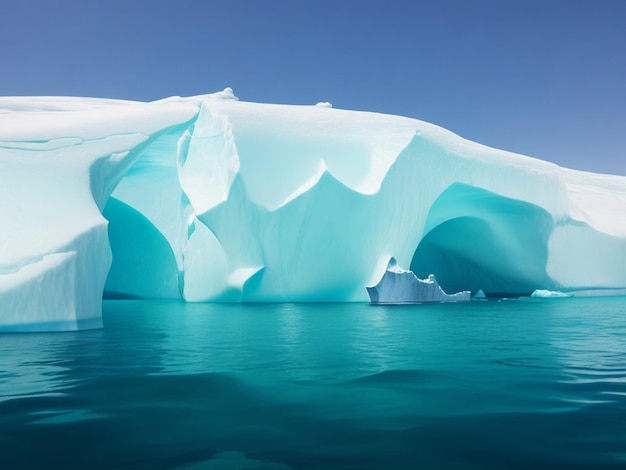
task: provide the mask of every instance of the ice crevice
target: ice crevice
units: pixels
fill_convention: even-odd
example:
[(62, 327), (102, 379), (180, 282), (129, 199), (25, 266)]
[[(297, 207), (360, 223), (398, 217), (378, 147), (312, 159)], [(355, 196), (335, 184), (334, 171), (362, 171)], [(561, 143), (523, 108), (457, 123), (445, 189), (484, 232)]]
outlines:
[(365, 286), (377, 284), (391, 256), (423, 278), (433, 273), (445, 291), (481, 290), (489, 295), (528, 295), (538, 290), (557, 292), (626, 289), (626, 178), (577, 172), (532, 158), (486, 147), (428, 123), (406, 118), (319, 106), (271, 105), (238, 101), (231, 89), (217, 94), (183, 98), (173, 97), (151, 103), (71, 98), (0, 98), (0, 329), (42, 330), (99, 327), (102, 298), (139, 298), (221, 302), (367, 301)]

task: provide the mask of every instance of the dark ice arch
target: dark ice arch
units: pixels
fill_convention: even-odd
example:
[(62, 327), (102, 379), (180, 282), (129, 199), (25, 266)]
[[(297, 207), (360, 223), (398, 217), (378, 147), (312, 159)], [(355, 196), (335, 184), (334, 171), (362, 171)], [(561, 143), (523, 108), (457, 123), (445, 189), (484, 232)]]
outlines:
[(501, 196), (486, 190), (463, 184), (455, 183), (442, 193), (431, 207), (426, 224), (425, 235), (415, 251), (410, 267), (421, 279), (433, 273), (446, 293), (469, 290), (474, 293), (480, 289), (490, 296), (510, 296), (527, 295), (537, 288), (553, 288), (553, 282), (546, 273), (548, 254), (548, 242), (555, 223), (547, 211), (533, 204)]

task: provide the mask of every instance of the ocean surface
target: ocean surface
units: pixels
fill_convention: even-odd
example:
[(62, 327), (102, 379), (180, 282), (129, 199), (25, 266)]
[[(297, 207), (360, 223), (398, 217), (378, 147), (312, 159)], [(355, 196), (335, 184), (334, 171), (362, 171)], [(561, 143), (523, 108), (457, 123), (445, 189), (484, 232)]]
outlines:
[(0, 469), (42, 468), (75, 469), (626, 469), (626, 297), (606, 298), (477, 300), (470, 303), (404, 306), (374, 306), (366, 304), (270, 304), (226, 305), (139, 301), (105, 301), (103, 330), (62, 333), (0, 334)]

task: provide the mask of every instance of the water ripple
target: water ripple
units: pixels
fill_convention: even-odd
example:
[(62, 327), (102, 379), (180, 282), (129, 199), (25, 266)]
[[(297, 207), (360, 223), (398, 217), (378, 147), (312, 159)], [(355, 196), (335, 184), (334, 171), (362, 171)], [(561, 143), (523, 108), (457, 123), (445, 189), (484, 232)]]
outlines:
[(530, 469), (538, 468), (605, 469), (624, 468), (626, 451), (626, 320), (622, 314), (624, 299), (572, 299), (566, 303), (536, 300), (392, 308), (355, 304), (219, 305), (130, 301), (104, 302), (106, 329), (92, 332), (0, 336), (0, 448), (6, 468), (210, 468), (227, 463), (252, 468), (405, 468)]

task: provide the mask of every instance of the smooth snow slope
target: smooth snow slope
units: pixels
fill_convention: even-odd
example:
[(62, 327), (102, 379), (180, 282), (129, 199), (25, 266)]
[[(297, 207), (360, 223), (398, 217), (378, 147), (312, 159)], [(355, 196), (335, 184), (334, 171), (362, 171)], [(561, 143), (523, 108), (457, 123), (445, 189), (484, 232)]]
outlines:
[(36, 97), (0, 98), (0, 328), (5, 329), (70, 329), (99, 326), (101, 296), (177, 299), (195, 301), (366, 301), (366, 286), (376, 284), (392, 255), (422, 278), (433, 272), (445, 291), (481, 290), (494, 295), (523, 295), (538, 290), (626, 289), (626, 178), (577, 172), (535, 159), (490, 148), (463, 139), (437, 126), (408, 118), (336, 109), (326, 106), (290, 106), (239, 102), (228, 88), (217, 94), (144, 103), (97, 99)]

